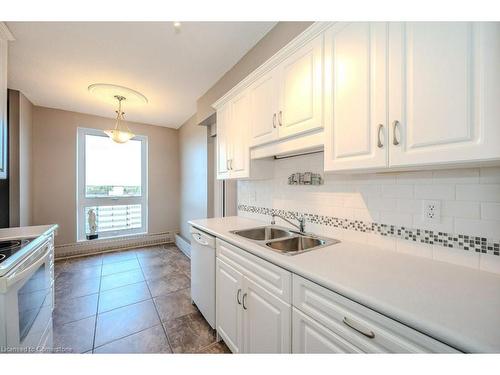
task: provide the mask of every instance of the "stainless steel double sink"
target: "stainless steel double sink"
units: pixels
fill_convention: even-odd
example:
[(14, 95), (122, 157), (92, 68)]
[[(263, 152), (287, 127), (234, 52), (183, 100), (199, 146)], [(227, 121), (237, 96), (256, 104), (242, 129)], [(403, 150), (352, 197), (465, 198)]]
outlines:
[(298, 232), (285, 228), (272, 225), (273, 226), (267, 226), (231, 231), (232, 233), (245, 238), (251, 240), (264, 247), (281, 253), (287, 255), (295, 255), (323, 247), (332, 245), (341, 242), (337, 240)]

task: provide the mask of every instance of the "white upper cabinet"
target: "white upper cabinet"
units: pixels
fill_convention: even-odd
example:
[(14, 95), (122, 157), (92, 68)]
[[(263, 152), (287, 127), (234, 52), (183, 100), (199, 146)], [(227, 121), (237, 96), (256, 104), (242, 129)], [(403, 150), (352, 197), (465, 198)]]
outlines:
[(500, 107), (496, 103), (500, 94), (500, 28), (499, 23), (434, 22), (417, 22), (413, 23), (363, 23), (335, 24), (325, 34), (325, 171), (383, 170), (389, 168), (410, 169), (432, 166), (438, 167), (500, 160)]
[(360, 169), (381, 168), (387, 166), (387, 94), (386, 53), (387, 23), (366, 23), (359, 22), (355, 23), (338, 23), (325, 32), (325, 147), (324, 162), (325, 170), (335, 171)]
[(229, 177), (229, 140), (230, 136), (229, 131), (231, 106), (228, 104), (226, 104), (217, 110), (217, 128), (216, 147), (217, 169), (217, 179), (224, 179)]
[(250, 128), (250, 146), (257, 146), (286, 138), (302, 133), (323, 128), (323, 120), (322, 106), (323, 98), (323, 35), (319, 35), (312, 40), (306, 43), (293, 52), (274, 68), (256, 80), (250, 87), (250, 111), (251, 115)]
[(249, 176), (249, 164), (250, 158), (249, 153), (248, 138), (249, 122), (250, 118), (249, 97), (249, 91), (245, 91), (238, 95), (230, 102), (231, 110), (231, 114), (228, 131), (229, 137), (229, 160), (230, 176), (233, 178), (243, 178)]
[(286, 137), (323, 127), (322, 109), (323, 93), (323, 35), (320, 35), (302, 47), (287, 58), (279, 65), (280, 77), (278, 84), (279, 88), (279, 106), (277, 114), (277, 118), (279, 127), (279, 138)]
[(498, 23), (438, 22), (390, 23), (389, 34), (389, 119), (391, 123), (389, 166), (416, 166), (490, 160), (500, 157), (500, 135), (498, 98), (500, 93), (500, 34)]
[(278, 138), (278, 117), (277, 119), (278, 97), (277, 93), (279, 70), (275, 69), (258, 79), (249, 89), (250, 101), (250, 145), (253, 146), (271, 142)]

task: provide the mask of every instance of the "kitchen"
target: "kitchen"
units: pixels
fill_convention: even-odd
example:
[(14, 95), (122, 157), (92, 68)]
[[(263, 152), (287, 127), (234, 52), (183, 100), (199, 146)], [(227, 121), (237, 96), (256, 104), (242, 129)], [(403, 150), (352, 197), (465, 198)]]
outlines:
[(2, 146), (0, 192), (1, 217), (0, 242), (0, 345), (3, 353), (199, 354), (500, 353), (500, 124), (500, 22), (391, 22), (373, 21), (213, 22), (0, 22)]

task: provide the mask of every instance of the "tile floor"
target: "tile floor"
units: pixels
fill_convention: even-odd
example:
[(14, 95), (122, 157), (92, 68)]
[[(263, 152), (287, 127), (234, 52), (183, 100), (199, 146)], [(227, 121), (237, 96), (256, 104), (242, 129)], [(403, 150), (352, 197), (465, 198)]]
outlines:
[(208, 325), (190, 299), (190, 261), (174, 244), (157, 246), (58, 261), (55, 265), (55, 297), (56, 305), (53, 316), (54, 326), (54, 348), (64, 348), (64, 352), (83, 353), (228, 353), (229, 350), (223, 342), (217, 343), (214, 332)]

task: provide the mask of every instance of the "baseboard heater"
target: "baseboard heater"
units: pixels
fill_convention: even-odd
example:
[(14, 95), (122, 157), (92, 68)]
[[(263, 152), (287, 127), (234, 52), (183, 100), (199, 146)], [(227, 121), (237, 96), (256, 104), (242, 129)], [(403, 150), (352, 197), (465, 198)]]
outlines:
[(100, 239), (88, 241), (83, 241), (75, 243), (55, 246), (55, 258), (57, 259), (95, 254), (104, 252), (151, 246), (167, 243), (174, 243), (177, 231), (169, 231), (160, 233), (136, 235), (121, 237), (104, 239)]

